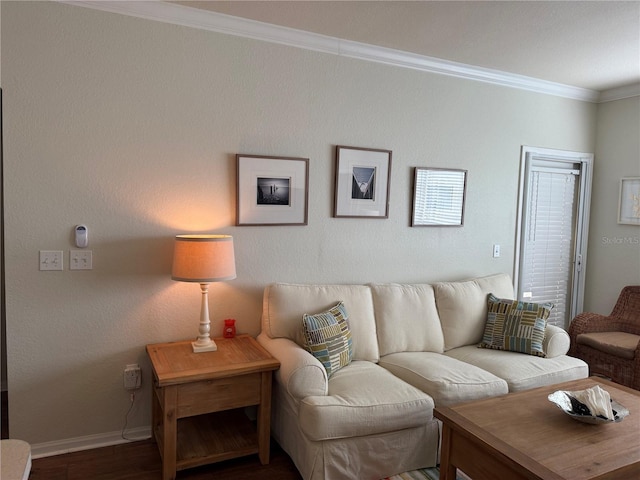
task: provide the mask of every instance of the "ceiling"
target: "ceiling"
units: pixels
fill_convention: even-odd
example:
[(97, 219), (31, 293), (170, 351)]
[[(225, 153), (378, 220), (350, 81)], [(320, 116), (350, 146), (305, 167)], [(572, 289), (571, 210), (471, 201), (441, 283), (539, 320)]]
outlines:
[(348, 1), (236, 1), (177, 1), (173, 3), (329, 36), (509, 73), (597, 91), (603, 91), (640, 83), (640, 1)]

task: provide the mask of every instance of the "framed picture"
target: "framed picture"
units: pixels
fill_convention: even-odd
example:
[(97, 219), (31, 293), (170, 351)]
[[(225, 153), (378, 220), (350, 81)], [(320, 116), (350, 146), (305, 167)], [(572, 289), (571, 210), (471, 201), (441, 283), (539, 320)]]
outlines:
[(467, 171), (458, 169), (430, 168), (415, 167), (414, 176), (414, 190), (411, 226), (462, 226), (464, 219), (464, 210), (466, 190)]
[(627, 177), (620, 180), (620, 187), (618, 220), (618, 224), (640, 225), (640, 177)]
[(237, 181), (236, 226), (258, 225), (307, 225), (308, 207), (308, 158), (276, 157), (236, 154), (237, 168)]
[(392, 151), (387, 150), (340, 146), (336, 146), (336, 155), (334, 217), (353, 217), (388, 218), (391, 162)]

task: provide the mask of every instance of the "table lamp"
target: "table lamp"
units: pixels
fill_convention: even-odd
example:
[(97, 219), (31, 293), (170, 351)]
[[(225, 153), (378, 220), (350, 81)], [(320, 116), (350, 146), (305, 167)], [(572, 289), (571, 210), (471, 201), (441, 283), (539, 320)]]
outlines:
[(197, 339), (192, 345), (194, 353), (216, 351), (217, 347), (214, 341), (210, 338), (210, 322), (208, 304), (208, 289), (210, 283), (229, 280), (236, 278), (236, 274), (233, 241), (233, 237), (228, 235), (177, 235), (175, 241), (172, 274), (172, 279), (178, 281), (200, 283), (202, 293), (199, 332)]

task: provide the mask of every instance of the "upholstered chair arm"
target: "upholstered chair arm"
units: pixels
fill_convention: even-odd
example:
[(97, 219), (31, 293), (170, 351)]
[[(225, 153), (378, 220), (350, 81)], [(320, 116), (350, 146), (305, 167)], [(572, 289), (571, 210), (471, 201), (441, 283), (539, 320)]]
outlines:
[(270, 338), (263, 332), (257, 338), (258, 342), (274, 357), (280, 362), (280, 369), (275, 372), (276, 379), (287, 391), (291, 395), (298, 401), (310, 396), (328, 395), (328, 377), (325, 369), (319, 361), (307, 351), (291, 340), (286, 338)]
[(567, 354), (570, 347), (570, 338), (567, 332), (562, 328), (552, 325), (547, 325), (545, 331), (545, 337), (543, 341), (543, 348), (547, 358), (551, 358)]

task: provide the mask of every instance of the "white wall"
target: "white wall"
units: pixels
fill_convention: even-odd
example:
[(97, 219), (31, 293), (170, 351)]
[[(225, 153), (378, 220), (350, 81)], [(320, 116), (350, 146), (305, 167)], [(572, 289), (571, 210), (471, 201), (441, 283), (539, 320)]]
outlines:
[[(587, 103), (414, 71), (59, 4), (32, 2), (2, 2), (2, 84), (5, 96), (5, 147), (9, 385), (12, 436), (37, 444), (120, 431), (130, 396), (122, 389), (122, 368), (136, 361), (143, 367), (145, 386), (128, 426), (138, 427), (150, 425), (149, 370), (144, 345), (193, 337), (197, 328), (200, 289), (170, 280), (172, 236), (187, 232), (228, 233), (235, 237), (238, 279), (212, 287), (211, 312), (215, 335), (221, 333), (222, 318), (236, 317), (239, 332), (258, 333), (262, 290), (268, 282), (407, 282), (457, 279), (513, 270), (520, 145), (584, 151), (594, 151), (597, 106)], [(235, 227), (235, 153), (308, 157), (310, 161), (309, 225), (305, 227)], [(332, 218), (334, 150), (336, 144), (393, 150), (389, 220)], [(458, 167), (469, 170), (465, 223), (463, 228), (409, 228), (414, 166)], [(72, 249), (72, 227), (80, 222), (88, 225), (94, 264), (93, 271), (38, 272), (38, 250)], [(502, 244), (502, 257), (492, 258), (492, 244)]]
[(611, 312), (622, 288), (627, 285), (640, 285), (640, 227), (633, 225), (622, 225), (617, 223), (620, 179), (624, 177), (640, 177), (640, 96), (604, 103), (598, 105), (597, 124), (596, 159), (594, 169), (593, 192), (589, 240), (584, 310), (607, 314)]

